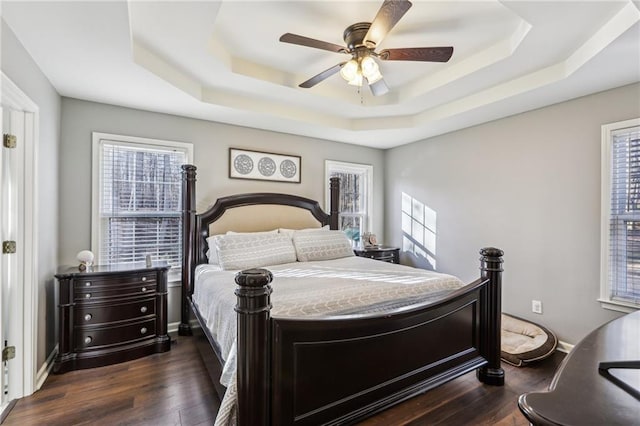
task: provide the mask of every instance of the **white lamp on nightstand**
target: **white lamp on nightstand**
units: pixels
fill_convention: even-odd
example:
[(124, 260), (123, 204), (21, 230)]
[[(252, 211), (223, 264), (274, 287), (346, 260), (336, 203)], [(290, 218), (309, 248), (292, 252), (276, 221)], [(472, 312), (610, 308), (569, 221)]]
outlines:
[(83, 271), (87, 269), (89, 267), (93, 265), (94, 258), (94, 254), (89, 250), (82, 250), (77, 254), (77, 258), (80, 263), (79, 268), (79, 269)]

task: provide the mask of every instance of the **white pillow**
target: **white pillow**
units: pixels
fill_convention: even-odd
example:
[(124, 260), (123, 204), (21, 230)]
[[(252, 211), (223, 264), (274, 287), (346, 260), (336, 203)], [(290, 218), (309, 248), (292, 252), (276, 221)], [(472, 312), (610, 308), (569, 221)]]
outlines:
[(293, 233), (293, 243), (295, 248), (298, 261), (327, 260), (354, 256), (352, 244), (343, 231), (333, 230), (319, 232), (297, 231)]
[(219, 261), (217, 251), (214, 240), (216, 236), (221, 236), (224, 234), (218, 234), (209, 237), (206, 239), (208, 247), (206, 254), (207, 260), (208, 258), (208, 263), (214, 265), (219, 265)]
[[(211, 236), (206, 239), (208, 244), (209, 249), (207, 250), (206, 254), (209, 264), (219, 265), (219, 259), (216, 246), (213, 238), (219, 235), (222, 236), (226, 234), (216, 234), (218, 235)], [(252, 232), (243, 232), (227, 231), (226, 235), (239, 234), (247, 235), (260, 234), (277, 234), (279, 230), (275, 229), (270, 231)]]
[(329, 224), (319, 228), (307, 228), (299, 230), (290, 229), (284, 228), (278, 228), (278, 232), (283, 234), (287, 234), (292, 237), (295, 231), (296, 232), (319, 231), (326, 231), (330, 230)]
[(296, 253), (290, 236), (274, 233), (251, 233), (249, 234), (230, 234), (214, 237), (215, 246), (217, 250), (220, 267), (225, 270), (239, 270), (293, 262), (296, 262)]

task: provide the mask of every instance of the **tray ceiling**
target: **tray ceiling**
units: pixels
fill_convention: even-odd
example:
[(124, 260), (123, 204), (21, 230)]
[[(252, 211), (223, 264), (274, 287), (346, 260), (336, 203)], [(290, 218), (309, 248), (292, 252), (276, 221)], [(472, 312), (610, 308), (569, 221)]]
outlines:
[(22, 2), (2, 1), (1, 15), (61, 95), (65, 96), (232, 124), (382, 148), (387, 148), (607, 89), (640, 81), (640, 1), (413, 1), (413, 6), (384, 40), (380, 48), (435, 46), (455, 46), (453, 57), (448, 63), (381, 62), (380, 67), (391, 92), (374, 98), (365, 87), (360, 90), (349, 85), (337, 74), (308, 90), (296, 87), (301, 82), (349, 57), (341, 54), (278, 42), (286, 31), (342, 45), (342, 32), (352, 23), (372, 20), (383, 1), (224, 1), (215, 2), (197, 1)]

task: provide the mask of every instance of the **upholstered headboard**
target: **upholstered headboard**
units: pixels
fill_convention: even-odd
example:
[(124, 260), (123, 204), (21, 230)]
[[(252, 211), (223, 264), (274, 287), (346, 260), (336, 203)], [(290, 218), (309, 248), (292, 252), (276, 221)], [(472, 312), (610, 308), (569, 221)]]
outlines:
[[(317, 201), (295, 195), (271, 193), (248, 193), (219, 198), (213, 206), (203, 213), (196, 215), (198, 238), (194, 241), (196, 254), (195, 258), (196, 264), (207, 262), (206, 256), (207, 246), (206, 240), (208, 236), (228, 232), (226, 231), (244, 232), (267, 231), (280, 228), (298, 229), (331, 225), (331, 215), (324, 212)], [(337, 228), (337, 219), (333, 228)]]
[(302, 209), (298, 207), (281, 205), (268, 205), (247, 205), (239, 206), (227, 211), (220, 217), (216, 221), (211, 223), (208, 230), (209, 235), (223, 234), (228, 231), (243, 232), (249, 232), (268, 231), (280, 228), (299, 229), (321, 227), (322, 223), (308, 210)]
[(238, 232), (248, 232), (272, 230), (278, 228), (299, 229), (329, 225), (331, 229), (338, 229), (338, 214), (339, 182), (338, 178), (330, 178), (330, 200), (331, 210), (329, 214), (323, 211), (318, 201), (295, 195), (274, 193), (255, 193), (241, 194), (219, 198), (208, 210), (200, 214), (195, 213), (195, 193), (196, 167), (192, 165), (183, 165), (182, 179), (183, 201), (183, 263), (182, 267), (183, 289), (190, 296), (193, 292), (193, 278), (196, 264), (207, 263), (206, 253), (207, 247), (206, 238), (210, 235), (226, 232), (230, 230)]

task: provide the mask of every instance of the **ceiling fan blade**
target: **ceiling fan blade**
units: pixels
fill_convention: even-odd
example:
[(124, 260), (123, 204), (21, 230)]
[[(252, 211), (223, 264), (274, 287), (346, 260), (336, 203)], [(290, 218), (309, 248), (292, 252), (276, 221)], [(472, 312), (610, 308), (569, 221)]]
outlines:
[(382, 78), (380, 79), (374, 83), (370, 83), (368, 84), (371, 91), (374, 96), (380, 96), (386, 94), (389, 90), (388, 86), (387, 86), (385, 81)]
[(316, 75), (303, 83), (299, 84), (299, 87), (304, 88), (310, 88), (321, 82), (331, 76), (339, 72), (342, 67), (346, 62), (342, 62)]
[(369, 47), (373, 47), (378, 46), (383, 39), (404, 15), (413, 4), (407, 0), (385, 0), (382, 5), (372, 23), (363, 41)]
[(290, 33), (285, 33), (280, 37), (279, 41), (283, 42), (288, 43), (330, 51), (338, 53), (348, 53), (347, 49), (343, 46), (306, 37)]
[(382, 60), (418, 61), (442, 62), (446, 62), (451, 58), (454, 48), (449, 46), (450, 47), (435, 47), (413, 48), (386, 49), (379, 52), (378, 57)]

